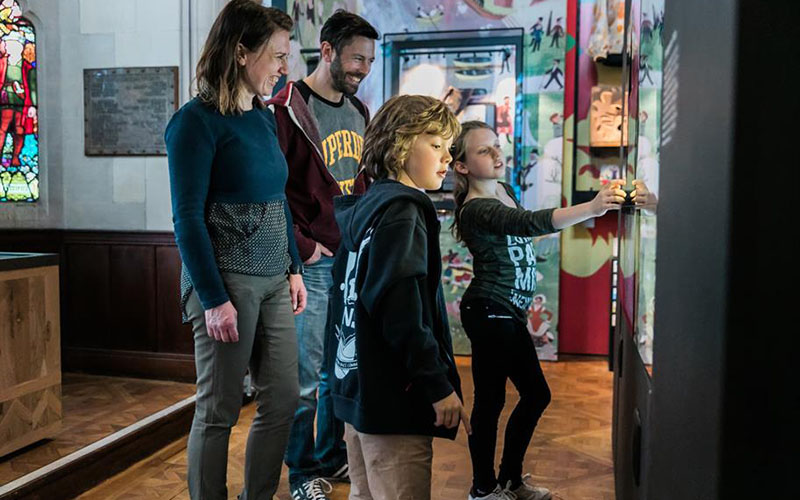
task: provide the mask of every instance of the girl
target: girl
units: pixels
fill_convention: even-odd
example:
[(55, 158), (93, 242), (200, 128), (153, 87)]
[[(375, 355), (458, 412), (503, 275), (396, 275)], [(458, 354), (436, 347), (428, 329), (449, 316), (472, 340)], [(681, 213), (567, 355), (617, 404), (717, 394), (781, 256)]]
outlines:
[[(505, 177), (505, 166), (497, 135), (487, 124), (475, 120), (462, 125), (462, 131), (453, 144), (454, 169), (456, 177), (454, 235), (466, 244), (474, 259), (474, 277), (461, 301), (461, 318), (465, 331), (472, 343), (472, 370), (475, 388), (475, 397), (471, 420), (473, 431), (468, 440), (473, 466), (473, 483), (468, 500), (503, 500), (510, 498), (525, 500), (543, 500), (551, 498), (549, 490), (524, 483), (522, 475), (522, 462), (537, 422), (550, 400), (550, 392), (540, 367), (532, 339), (526, 328), (527, 313), (536, 287), (536, 275), (533, 237), (550, 233), (618, 208), (625, 198), (625, 192), (619, 188), (623, 181), (613, 180), (590, 202), (567, 208), (527, 211), (520, 206), (509, 186), (499, 181)], [(504, 404), (507, 377), (511, 379), (521, 397), (508, 422), (499, 476), (495, 477), (494, 460), (498, 420)]]
[(260, 101), (286, 72), (292, 20), (284, 13), (249, 0), (232, 0), (224, 7), (212, 27), (197, 66), (198, 95), (181, 108), (169, 121), (166, 134), (175, 237), (183, 262), (181, 303), (185, 318), (192, 323), (197, 374), (196, 408), (188, 442), (188, 481), (191, 498), (226, 499), (226, 467), (230, 430), (239, 417), (245, 371), (250, 368), (258, 407), (247, 442), (242, 499), (271, 499), (278, 486), (282, 460), (298, 396), (297, 344), (293, 314), (298, 314), (305, 308), (306, 294), (301, 275), (302, 265), (295, 243), (291, 218), (284, 192), (288, 170), (277, 141), (275, 117)]

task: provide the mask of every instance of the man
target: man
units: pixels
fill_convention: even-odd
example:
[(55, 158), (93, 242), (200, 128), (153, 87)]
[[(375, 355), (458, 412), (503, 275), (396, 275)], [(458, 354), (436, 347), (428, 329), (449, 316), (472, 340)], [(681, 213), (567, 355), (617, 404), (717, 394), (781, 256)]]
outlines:
[(551, 31), (552, 39), (550, 46), (551, 47), (555, 46), (556, 48), (560, 48), (559, 41), (564, 35), (564, 30), (561, 24), (561, 17), (556, 18), (556, 22)]
[(544, 31), (542, 22), (544, 18), (539, 17), (536, 23), (530, 28), (532, 40), (531, 41), (532, 52), (540, 51), (541, 43), (543, 37)]
[[(290, 83), (270, 101), (275, 113), (280, 144), (290, 168), (286, 192), (293, 217), (295, 236), (300, 254), (305, 263), (304, 281), (308, 291), (308, 304), (305, 312), (296, 317), (299, 357), (300, 402), (295, 417), (285, 458), (289, 471), (290, 491), (294, 500), (327, 500), (325, 493), (331, 488), (327, 480), (346, 480), (348, 476), (347, 454), (343, 439), (343, 424), (334, 417), (327, 368), (323, 366), (324, 337), (333, 259), (341, 238), (334, 216), (333, 197), (363, 191), (365, 184), (356, 180), (363, 146), (363, 138), (369, 116), (366, 106), (354, 96), (361, 81), (370, 73), (378, 33), (365, 19), (339, 9), (323, 25), (320, 35), (320, 61), (314, 72), (303, 80)], [(314, 433), (315, 416), (317, 424), (316, 441)]]
[(545, 84), (543, 88), (547, 89), (554, 80), (561, 90), (564, 88), (558, 76), (563, 76), (563, 72), (560, 68), (560, 59), (553, 59), (553, 65), (550, 70), (546, 71), (545, 74), (549, 74), (550, 76), (548, 80)]

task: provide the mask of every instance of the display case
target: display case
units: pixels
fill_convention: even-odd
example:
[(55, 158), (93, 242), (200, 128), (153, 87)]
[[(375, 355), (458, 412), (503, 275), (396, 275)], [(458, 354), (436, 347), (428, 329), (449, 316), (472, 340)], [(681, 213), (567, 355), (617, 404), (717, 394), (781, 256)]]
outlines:
[[(511, 176), (522, 155), (522, 47), (524, 31), (520, 28), (496, 29), (405, 33), (389, 33), (384, 36), (384, 102), (393, 95), (416, 94), (432, 96), (444, 100), (460, 121), (480, 120), (489, 124), (498, 133), (507, 165), (507, 183), (517, 184)], [(452, 209), (452, 198), (446, 195), (453, 190), (453, 173), (450, 169), (438, 196), (433, 196), (434, 201), (441, 209)]]
[(622, 207), (619, 218), (619, 263), (617, 320), (614, 341), (614, 423), (613, 442), (617, 499), (647, 498), (648, 488), (648, 461), (650, 442), (649, 434), (652, 399), (654, 324), (656, 309), (655, 284), (661, 102), (662, 88), (661, 62), (663, 53), (662, 35), (664, 0), (628, 0), (626, 8), (626, 55), (623, 73), (623, 89), (628, 95), (623, 101), (629, 141), (619, 149), (625, 166), (626, 191), (636, 190), (637, 196), (647, 201), (645, 205)]
[[(507, 182), (513, 186), (519, 183), (512, 176), (514, 165), (519, 164), (522, 150), (522, 47), (524, 31), (520, 28), (510, 29), (498, 29), (404, 33), (392, 33), (384, 35), (384, 101), (394, 95), (417, 94), (432, 96), (443, 100), (462, 123), (471, 120), (480, 120), (489, 124), (498, 134), (507, 166)], [(443, 273), (442, 282), (455, 354), (470, 354), (470, 345), (460, 321), (460, 301), (473, 276), (472, 257), (464, 245), (455, 240), (450, 230), (453, 220), (453, 173), (451, 168), (440, 190), (428, 193), (438, 210), (441, 227), (440, 239)]]

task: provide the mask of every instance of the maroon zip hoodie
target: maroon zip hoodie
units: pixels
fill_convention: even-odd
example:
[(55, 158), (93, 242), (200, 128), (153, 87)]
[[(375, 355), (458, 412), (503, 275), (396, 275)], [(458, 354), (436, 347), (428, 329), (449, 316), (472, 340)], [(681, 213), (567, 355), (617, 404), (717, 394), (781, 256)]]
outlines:
[[(338, 249), (341, 237), (334, 215), (333, 198), (343, 194), (337, 182), (325, 165), (322, 154), (321, 138), (314, 118), (303, 96), (295, 86), (295, 82), (290, 82), (266, 104), (273, 110), (276, 119), (278, 140), (289, 167), (289, 174), (286, 186), (286, 194), (293, 218), (295, 239), (301, 259), (305, 262), (313, 255), (317, 242), (334, 252)], [(363, 194), (368, 184), (363, 170), (355, 180), (354, 194)], [(369, 112), (365, 105), (354, 96), (345, 95), (364, 116), (366, 124), (369, 120)]]

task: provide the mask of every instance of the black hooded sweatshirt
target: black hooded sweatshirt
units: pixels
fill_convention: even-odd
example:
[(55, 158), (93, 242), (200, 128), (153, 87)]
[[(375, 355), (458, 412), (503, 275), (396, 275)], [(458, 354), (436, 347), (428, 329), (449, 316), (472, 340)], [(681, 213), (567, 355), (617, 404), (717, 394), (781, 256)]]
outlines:
[(458, 428), (434, 427), (435, 415), (432, 404), (455, 392), (461, 398), (460, 382), (453, 356), (452, 345), (441, 285), (440, 225), (433, 204), (425, 194), (395, 181), (387, 179), (376, 181), (363, 196), (342, 196), (335, 199), (336, 217), (342, 236), (342, 251), (338, 252), (334, 265), (326, 337), (335, 415), (361, 432), (371, 434), (394, 434), (427, 435), (454, 439)]

